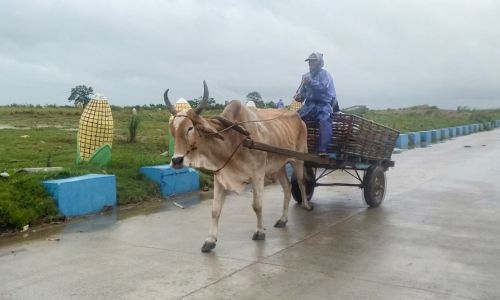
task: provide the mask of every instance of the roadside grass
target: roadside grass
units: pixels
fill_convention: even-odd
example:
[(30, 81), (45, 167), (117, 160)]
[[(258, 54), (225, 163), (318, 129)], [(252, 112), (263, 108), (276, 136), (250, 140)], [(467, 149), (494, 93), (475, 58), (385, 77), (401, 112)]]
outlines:
[[(0, 108), (0, 126), (8, 125), (8, 129), (0, 129), (0, 172), (5, 171), (11, 175), (7, 178), (0, 178), (0, 233), (20, 229), (26, 225), (34, 225), (58, 219), (57, 211), (52, 200), (41, 184), (43, 180), (69, 177), (91, 173), (112, 174), (116, 175), (118, 205), (131, 204), (161, 198), (161, 194), (156, 184), (144, 177), (139, 170), (140, 166), (168, 164), (168, 157), (164, 155), (168, 150), (168, 121), (170, 114), (163, 109), (145, 107), (137, 109), (137, 118), (140, 118), (140, 125), (135, 128), (134, 143), (130, 142), (130, 121), (132, 117), (132, 107), (112, 107), (114, 123), (114, 136), (112, 148), (112, 161), (106, 166), (101, 168), (84, 163), (76, 165), (76, 135), (82, 108), (68, 107), (10, 106)], [(500, 119), (500, 109), (492, 110), (469, 110), (455, 111), (443, 110), (427, 106), (419, 106), (414, 108), (371, 111), (365, 112), (362, 116), (403, 132), (417, 131), (475, 123), (487, 122)], [(46, 166), (64, 167), (64, 172), (48, 173), (31, 173), (27, 174), (17, 171), (23, 168)], [(201, 169), (200, 178), (202, 188), (213, 187), (213, 173)], [(221, 111), (203, 111), (205, 116), (217, 114)]]
[(500, 109), (484, 110), (470, 110), (464, 111), (442, 110), (432, 106), (427, 105), (402, 109), (370, 110), (361, 116), (395, 129), (401, 132), (411, 132), (443, 128), (476, 123), (485, 123), (500, 119)]
[[(92, 173), (115, 174), (117, 183), (117, 199), (119, 205), (135, 203), (161, 197), (159, 188), (138, 171), (141, 166), (149, 165), (168, 164), (168, 157), (160, 155), (168, 150), (168, 122), (169, 114), (164, 110), (139, 110), (138, 114), (141, 119), (141, 126), (136, 129), (135, 143), (129, 143), (129, 122), (132, 115), (131, 109), (113, 107), (114, 131), (114, 139), (112, 149), (112, 160), (107, 166), (100, 168), (85, 163), (76, 165), (76, 139), (78, 124), (82, 109), (71, 107), (50, 108), (42, 107), (0, 107), (0, 125), (7, 125), (15, 129), (0, 129), (0, 172), (5, 171), (11, 175), (7, 178), (0, 178), (0, 232), (21, 228), (26, 225), (31, 225), (57, 218), (57, 210), (53, 211), (53, 201), (45, 191), (41, 183), (43, 180), (68, 177)], [(24, 168), (46, 167), (49, 165), (64, 168), (64, 172), (54, 173), (34, 173), (26, 174), (18, 171)], [(28, 207), (46, 206), (45, 210), (33, 210)], [(35, 204), (34, 199), (40, 199)]]

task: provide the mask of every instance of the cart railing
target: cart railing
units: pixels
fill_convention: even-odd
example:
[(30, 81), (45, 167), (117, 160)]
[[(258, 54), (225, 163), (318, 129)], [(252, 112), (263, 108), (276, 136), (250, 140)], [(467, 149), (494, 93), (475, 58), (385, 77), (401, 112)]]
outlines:
[[(392, 153), (396, 144), (399, 132), (391, 128), (361, 117), (355, 115), (339, 113), (333, 115), (332, 127), (333, 135), (328, 147), (328, 152), (335, 153), (337, 160), (349, 160), (356, 157), (362, 160), (367, 161), (375, 160), (390, 161)], [(314, 122), (307, 122), (308, 134), (308, 147), (309, 153), (318, 153), (319, 131), (319, 126)]]

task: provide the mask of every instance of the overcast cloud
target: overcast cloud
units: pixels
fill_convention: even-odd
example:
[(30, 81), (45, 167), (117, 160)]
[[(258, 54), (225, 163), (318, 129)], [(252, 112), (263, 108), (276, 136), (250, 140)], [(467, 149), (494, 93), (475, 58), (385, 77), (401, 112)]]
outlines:
[(454, 109), (458, 106), (481, 108), (500, 107), (500, 6), (496, 0), (330, 0), (289, 1), (284, 0), (232, 1), (173, 0), (109, 1), (1, 0), (0, 5), (0, 105), (17, 104), (49, 104), (66, 105), (71, 88), (84, 84), (105, 95), (111, 104), (122, 106), (126, 105), (161, 104), (163, 91), (169, 87), (172, 100), (182, 97), (192, 99), (202, 95), (202, 81), (206, 80), (212, 96), (220, 103), (234, 99), (244, 100), (249, 91), (258, 91), (266, 102), (283, 98), (288, 104), (299, 84), (300, 76), (307, 71), (306, 56), (315, 51), (324, 53), (325, 67), (333, 76), (341, 107), (364, 105), (374, 108), (396, 108), (424, 104)]

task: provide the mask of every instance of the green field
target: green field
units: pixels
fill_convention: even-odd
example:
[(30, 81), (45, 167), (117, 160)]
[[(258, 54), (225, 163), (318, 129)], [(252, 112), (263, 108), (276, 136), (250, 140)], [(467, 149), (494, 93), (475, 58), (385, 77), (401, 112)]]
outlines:
[[(129, 123), (132, 117), (132, 108), (112, 107), (114, 122), (114, 137), (112, 151), (112, 161), (108, 166), (100, 168), (86, 164), (76, 165), (76, 135), (82, 108), (71, 107), (9, 106), (0, 108), (0, 138), (0, 172), (5, 171), (10, 174), (10, 178), (0, 178), (0, 232), (19, 229), (28, 224), (33, 225), (50, 221), (58, 218), (53, 202), (42, 186), (41, 181), (46, 179), (61, 178), (90, 173), (103, 173), (116, 175), (117, 183), (117, 197), (119, 205), (142, 202), (161, 197), (158, 187), (139, 172), (140, 166), (163, 164), (168, 163), (168, 157), (160, 154), (168, 152), (168, 123), (169, 113), (158, 107), (142, 107), (137, 109), (137, 115), (140, 121), (135, 142), (129, 142)], [(472, 110), (450, 111), (427, 106), (420, 106), (406, 109), (370, 110), (361, 114), (365, 117), (403, 132), (418, 131), (466, 124), (487, 122), (500, 119), (500, 110)], [(17, 172), (20, 168), (56, 166), (65, 168), (63, 172), (53, 173), (29, 173)], [(212, 176), (208, 173), (202, 173), (202, 186), (211, 186)], [(204, 115), (213, 115), (220, 111), (205, 111)]]

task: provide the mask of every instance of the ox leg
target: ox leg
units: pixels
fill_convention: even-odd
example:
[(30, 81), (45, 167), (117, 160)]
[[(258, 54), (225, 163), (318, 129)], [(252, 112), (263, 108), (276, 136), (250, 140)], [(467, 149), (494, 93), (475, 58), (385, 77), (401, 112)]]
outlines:
[(291, 163), (294, 170), (301, 193), (302, 199), (302, 207), (308, 211), (309, 211), (313, 210), (313, 206), (307, 198), (306, 193), (305, 181), (304, 174), (304, 166), (303, 161), (296, 161)]
[(277, 177), (282, 187), (284, 194), (282, 217), (275, 223), (274, 227), (276, 227), (280, 228), (285, 227), (288, 220), (288, 214), (289, 204), (291, 197), (291, 185), (289, 180), (287, 176), (285, 166), (283, 166), (281, 170), (277, 173)]
[(257, 226), (256, 230), (253, 235), (252, 240), (265, 240), (265, 234), (263, 225), (262, 214), (262, 196), (264, 188), (264, 180), (265, 176), (263, 173), (262, 176), (258, 176), (252, 180), (253, 194), (253, 202), (252, 206), (257, 218)]
[(202, 252), (209, 252), (215, 248), (217, 240), (218, 234), (218, 225), (222, 208), (225, 198), (226, 192), (215, 177), (214, 184), (214, 197), (212, 205), (211, 219), (211, 223), (208, 236), (205, 241), (201, 249)]

